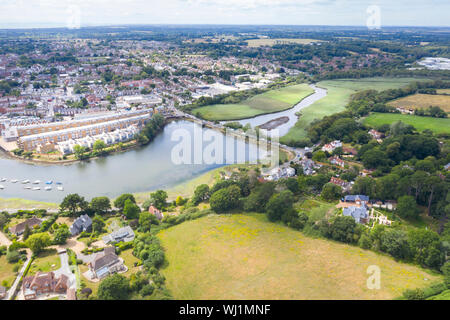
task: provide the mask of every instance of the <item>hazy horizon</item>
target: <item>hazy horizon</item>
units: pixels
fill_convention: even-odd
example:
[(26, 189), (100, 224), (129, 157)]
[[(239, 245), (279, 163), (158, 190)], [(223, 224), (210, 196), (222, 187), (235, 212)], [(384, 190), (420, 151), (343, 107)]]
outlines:
[(80, 27), (138, 25), (280, 25), (303, 26), (365, 26), (373, 13), (373, 7), (377, 8), (381, 27), (385, 26), (398, 27), (450, 27), (450, 1), (444, 0), (421, 1), (417, 0), (401, 0), (397, 1), (383, 0), (374, 1), (342, 0), (167, 0), (163, 1), (127, 0), (16, 0), (3, 0), (0, 4), (0, 29), (55, 28), (73, 26)]

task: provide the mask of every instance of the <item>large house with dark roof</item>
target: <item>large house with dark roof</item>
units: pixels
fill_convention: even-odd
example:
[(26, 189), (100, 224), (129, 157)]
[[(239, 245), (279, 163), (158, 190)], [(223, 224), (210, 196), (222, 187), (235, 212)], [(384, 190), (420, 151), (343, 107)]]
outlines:
[(344, 197), (344, 201), (346, 202), (355, 203), (358, 205), (360, 205), (365, 204), (369, 202), (369, 196), (361, 195), (348, 195)]
[(9, 230), (11, 233), (17, 235), (15, 236), (19, 236), (23, 234), (27, 226), (31, 229), (32, 229), (37, 226), (38, 227), (42, 224), (42, 220), (38, 218), (34, 217), (33, 217), (29, 219), (12, 227)]
[(367, 210), (365, 206), (358, 207), (354, 206), (349, 206), (351, 207), (344, 208), (343, 211), (343, 215), (353, 217), (356, 223), (362, 224), (366, 224), (369, 220), (369, 215)]
[(74, 222), (70, 228), (70, 231), (72, 235), (73, 236), (77, 235), (83, 232), (92, 232), (92, 219), (87, 215), (82, 215), (74, 221)]
[(101, 279), (111, 274), (122, 271), (127, 270), (123, 263), (123, 260), (116, 255), (114, 247), (106, 247), (103, 252), (97, 254), (92, 262), (89, 263), (89, 269), (91, 272), (93, 278)]

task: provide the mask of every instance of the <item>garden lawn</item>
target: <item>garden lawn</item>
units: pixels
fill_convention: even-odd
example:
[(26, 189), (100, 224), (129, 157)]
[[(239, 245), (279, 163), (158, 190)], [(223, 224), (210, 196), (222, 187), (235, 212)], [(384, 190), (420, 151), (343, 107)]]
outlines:
[(29, 270), (28, 275), (33, 275), (39, 272), (46, 272), (55, 271), (61, 268), (61, 261), (56, 249), (47, 249), (39, 254), (33, 261)]
[(140, 266), (136, 267), (133, 265), (141, 261), (132, 254), (133, 249), (128, 249), (120, 253), (119, 257), (123, 259), (124, 260), (124, 264), (127, 266), (128, 270), (124, 275), (128, 277), (133, 274), (138, 272), (140, 270)]
[(319, 82), (317, 86), (327, 89), (327, 96), (317, 101), (310, 106), (300, 111), (302, 114), (294, 127), (291, 128), (287, 134), (280, 139), (280, 143), (288, 144), (292, 142), (298, 141), (307, 137), (306, 129), (311, 122), (316, 119), (321, 119), (326, 116), (344, 111), (346, 106), (350, 99), (351, 95), (359, 91), (370, 89), (381, 91), (388, 89), (402, 88), (412, 82), (426, 79), (404, 78), (365, 78), (363, 79), (351, 79), (331, 80)]
[(10, 287), (13, 283), (16, 277), (16, 273), (13, 271), (14, 265), (17, 263), (11, 263), (13, 264), (8, 263), (6, 259), (6, 255), (4, 255), (0, 257), (0, 286), (5, 281), (7, 282), (7, 286)]
[(265, 92), (245, 100), (237, 104), (218, 104), (195, 108), (192, 113), (208, 120), (236, 120), (254, 117), (263, 114), (272, 113), (282, 111), (290, 108), (314, 92), (307, 84), (299, 84)]
[(366, 124), (373, 127), (377, 127), (383, 124), (391, 124), (395, 122), (400, 121), (411, 125), (415, 127), (418, 131), (422, 131), (428, 129), (438, 134), (441, 133), (450, 133), (450, 118), (440, 118), (424, 117), (412, 115), (397, 114), (391, 113), (373, 113), (365, 119), (364, 122)]
[[(401, 295), (406, 288), (424, 287), (432, 281), (441, 281), (441, 276), (431, 274), (415, 266), (396, 262), (392, 258), (356, 247), (321, 239), (310, 238), (297, 231), (281, 225), (268, 222), (264, 214), (212, 215), (184, 223), (162, 231), (158, 234), (166, 253), (168, 264), (162, 271), (166, 279), (166, 285), (175, 299), (271, 299), (392, 299)], [(378, 265), (381, 270), (381, 290), (368, 290), (367, 285), (367, 268), (372, 265)]]

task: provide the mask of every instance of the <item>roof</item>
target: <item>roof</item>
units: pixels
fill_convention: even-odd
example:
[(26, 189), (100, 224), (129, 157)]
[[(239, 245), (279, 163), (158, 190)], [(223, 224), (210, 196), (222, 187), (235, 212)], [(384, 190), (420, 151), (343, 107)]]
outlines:
[(120, 228), (119, 230), (115, 231), (104, 237), (103, 236), (103, 240), (105, 243), (114, 242), (118, 242), (123, 241), (127, 242), (133, 240), (135, 236), (134, 232), (130, 226), (125, 226), (127, 227)]
[(23, 233), (27, 225), (28, 225), (29, 228), (33, 228), (34, 226), (39, 225), (42, 223), (42, 220), (35, 217), (33, 217), (29, 219), (10, 228), (10, 232), (14, 234)]
[(348, 200), (349, 202), (362, 201), (368, 202), (369, 200), (369, 196), (361, 195), (349, 195), (345, 196), (345, 198), (346, 203)]
[(357, 223), (361, 223), (361, 219), (367, 219), (368, 217), (367, 209), (364, 206), (362, 207), (351, 206), (351, 207), (344, 208), (343, 213), (344, 216), (350, 216), (354, 218)]
[(92, 225), (92, 221), (90, 217), (89, 216), (85, 214), (76, 219), (70, 228), (70, 231), (72, 235), (75, 235), (80, 233), (84, 231), (88, 231), (88, 230)]
[(99, 253), (91, 263), (91, 266), (94, 271), (98, 274), (99, 273), (101, 269), (106, 268), (111, 265), (119, 261), (119, 257), (114, 253), (110, 253), (102, 252), (104, 253)]

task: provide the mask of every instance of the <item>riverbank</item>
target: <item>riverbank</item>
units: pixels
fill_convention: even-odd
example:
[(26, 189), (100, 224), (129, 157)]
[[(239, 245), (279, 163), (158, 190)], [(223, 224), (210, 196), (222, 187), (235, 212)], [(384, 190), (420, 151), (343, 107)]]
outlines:
[(228, 121), (248, 119), (254, 118), (258, 116), (271, 114), (292, 109), (302, 100), (314, 93), (314, 90), (306, 84), (299, 84), (291, 86), (285, 87), (279, 89), (271, 90), (261, 94), (252, 97), (239, 103), (222, 104), (218, 104), (196, 108), (192, 110), (192, 114), (200, 118), (211, 121)]

